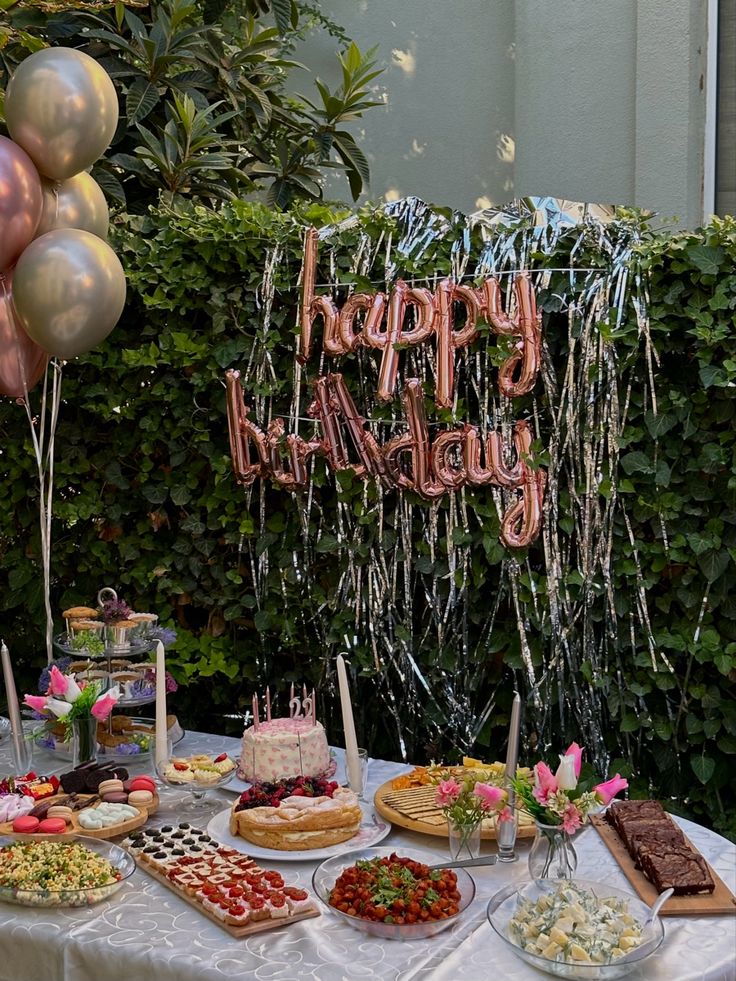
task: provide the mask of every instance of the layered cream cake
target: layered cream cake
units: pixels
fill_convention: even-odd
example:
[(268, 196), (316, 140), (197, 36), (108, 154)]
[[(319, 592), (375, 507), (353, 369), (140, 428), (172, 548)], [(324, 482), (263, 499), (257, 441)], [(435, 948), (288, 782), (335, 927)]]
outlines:
[(356, 794), (347, 788), (338, 788), (332, 795), (315, 797), (295, 796), (284, 798), (277, 807), (265, 806), (237, 811), (238, 801), (232, 806), (229, 825), (230, 833), (265, 848), (292, 851), (327, 847), (347, 840), (355, 836), (360, 828), (362, 814)]
[(317, 777), (327, 774), (331, 767), (331, 761), (327, 739), (322, 724), (309, 717), (278, 718), (258, 723), (257, 727), (250, 727), (243, 733), (241, 754), (238, 769), (238, 777), (249, 782), (274, 782), (296, 776)]

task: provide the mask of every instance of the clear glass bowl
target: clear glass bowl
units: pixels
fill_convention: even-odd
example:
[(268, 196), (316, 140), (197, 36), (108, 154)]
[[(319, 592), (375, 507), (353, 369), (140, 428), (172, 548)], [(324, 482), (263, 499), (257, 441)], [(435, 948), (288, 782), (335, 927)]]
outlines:
[(508, 925), (517, 910), (520, 900), (525, 899), (535, 902), (542, 896), (564, 884), (568, 880), (544, 880), (506, 887), (495, 894), (489, 902), (487, 909), (489, 922), (499, 937), (523, 960), (540, 970), (554, 976), (579, 981), (611, 981), (625, 976), (637, 967), (658, 949), (664, 938), (664, 927), (659, 917), (647, 924), (650, 908), (633, 894), (611, 887), (604, 883), (587, 880), (576, 879), (569, 882), (603, 899), (609, 897), (627, 900), (629, 913), (643, 926), (643, 943), (627, 954), (607, 964), (572, 963), (552, 960), (540, 955), (523, 950), (509, 935)]
[(321, 863), (313, 873), (312, 884), (314, 892), (333, 914), (351, 926), (367, 934), (385, 939), (393, 939), (406, 941), (427, 939), (455, 925), (475, 898), (475, 881), (464, 869), (454, 869), (461, 897), (458, 914), (444, 919), (411, 924), (389, 924), (379, 921), (372, 921), (344, 913), (329, 904), (330, 893), (342, 871), (360, 861), (397, 854), (430, 865), (435, 858), (428, 854), (402, 848), (398, 851), (394, 848), (367, 848), (348, 852), (327, 859)]
[[(40, 888), (35, 890), (0, 885), (0, 901), (31, 907), (82, 907), (92, 905), (110, 897), (131, 877), (136, 867), (135, 859), (118, 845), (102, 840), (79, 836), (72, 842), (60, 841), (57, 845), (80, 844), (89, 850), (108, 860), (121, 876), (114, 882), (103, 886), (55, 891)], [(50, 841), (48, 838), (27, 837), (22, 839), (17, 836), (0, 836), (0, 850), (10, 845), (16, 845), (21, 841)]]

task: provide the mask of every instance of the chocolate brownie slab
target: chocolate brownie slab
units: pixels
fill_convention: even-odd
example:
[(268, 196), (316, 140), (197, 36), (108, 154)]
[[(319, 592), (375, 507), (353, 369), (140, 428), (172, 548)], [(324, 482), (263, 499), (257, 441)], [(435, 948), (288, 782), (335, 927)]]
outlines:
[(712, 893), (716, 886), (710, 874), (707, 864), (701, 855), (688, 848), (676, 848), (665, 855), (648, 852), (641, 856), (642, 869), (660, 893), (672, 886), (676, 895), (686, 895)]

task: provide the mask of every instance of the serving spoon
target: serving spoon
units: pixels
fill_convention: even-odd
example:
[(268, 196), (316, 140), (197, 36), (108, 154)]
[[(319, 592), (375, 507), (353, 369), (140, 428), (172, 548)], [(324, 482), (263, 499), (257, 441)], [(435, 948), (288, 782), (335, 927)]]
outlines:
[(671, 887), (661, 892), (658, 897), (650, 909), (650, 913), (644, 924), (646, 926), (656, 919), (662, 907), (670, 898), (674, 893), (674, 888)]
[(430, 865), (428, 869), (435, 870), (481, 866), (488, 866), (496, 864), (497, 860), (497, 855), (494, 854), (486, 856), (462, 860)]

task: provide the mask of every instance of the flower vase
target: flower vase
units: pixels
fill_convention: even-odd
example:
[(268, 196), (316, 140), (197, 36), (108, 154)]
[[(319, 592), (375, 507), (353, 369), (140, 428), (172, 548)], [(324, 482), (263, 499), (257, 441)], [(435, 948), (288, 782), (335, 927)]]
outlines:
[(576, 870), (578, 860), (572, 841), (572, 836), (566, 832), (558, 825), (548, 825), (536, 822), (536, 833), (528, 859), (529, 872), (533, 880), (538, 881), (548, 879), (572, 879)]
[(79, 718), (72, 720), (72, 745), (73, 765), (74, 769), (79, 765), (96, 759), (97, 751), (97, 719), (92, 716), (86, 718)]
[(477, 858), (480, 854), (481, 830), (481, 818), (462, 822), (457, 822), (448, 816), (448, 836), (450, 857), (451, 861), (457, 861)]

